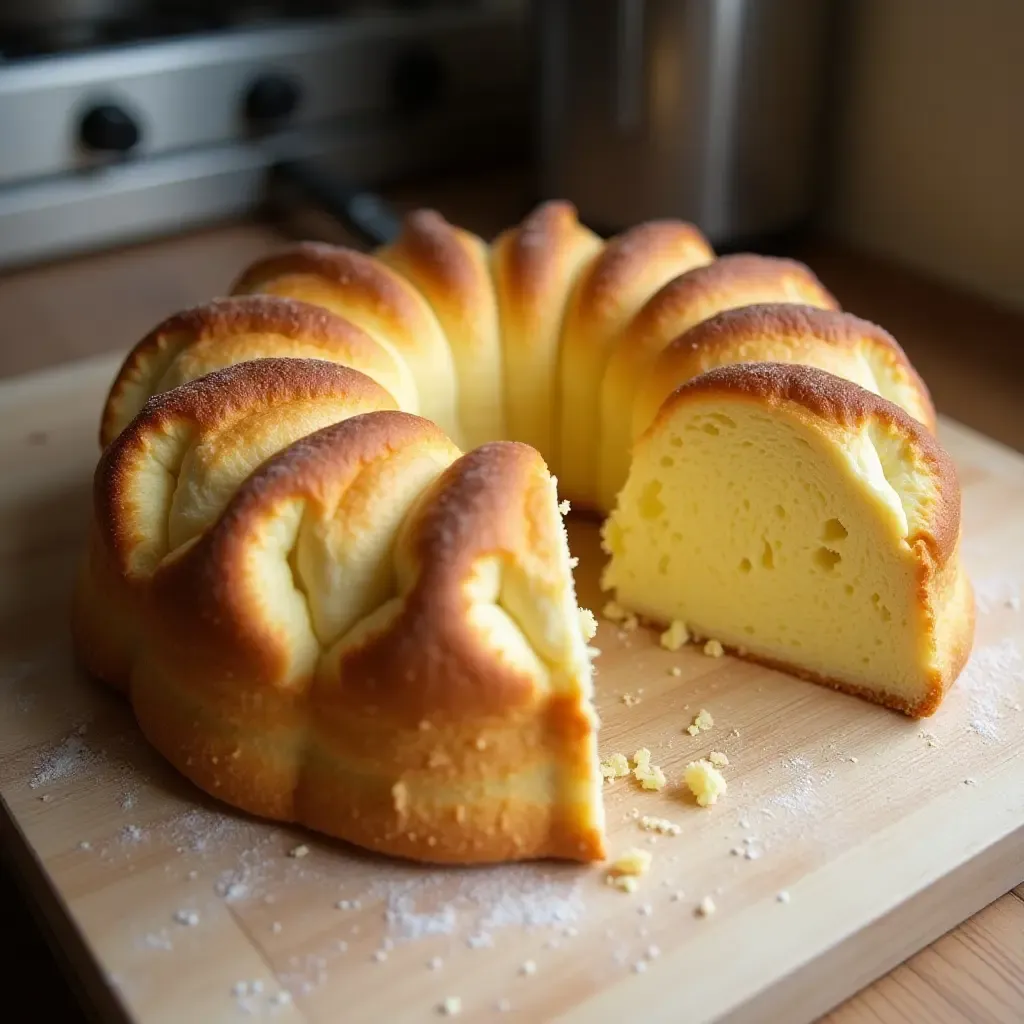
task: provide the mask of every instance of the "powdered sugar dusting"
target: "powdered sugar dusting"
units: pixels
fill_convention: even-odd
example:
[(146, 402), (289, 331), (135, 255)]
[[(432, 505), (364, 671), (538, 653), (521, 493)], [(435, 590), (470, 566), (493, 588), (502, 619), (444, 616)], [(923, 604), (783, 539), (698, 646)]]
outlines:
[(42, 757), (36, 767), (30, 782), (30, 788), (36, 788), (74, 777), (77, 773), (98, 763), (100, 755), (89, 747), (77, 730), (64, 738), (57, 746)]
[(831, 769), (817, 775), (813, 772), (811, 763), (805, 757), (795, 756), (783, 762), (792, 774), (792, 780), (789, 786), (774, 793), (766, 802), (768, 813), (775, 809), (794, 815), (807, 816), (820, 810), (825, 806), (820, 790), (821, 785), (831, 779), (834, 773)]
[(376, 882), (371, 886), (369, 898), (383, 901), (385, 921), (392, 936), (399, 940), (410, 941), (434, 935), (452, 934), (463, 925), (468, 926), (474, 935), (490, 935), (494, 931), (510, 927), (535, 928), (552, 927), (578, 920), (585, 912), (580, 879), (564, 880), (543, 873), (540, 869), (512, 866), (457, 875), (440, 873)]
[(971, 729), (984, 740), (992, 743), (1001, 737), (1001, 724), (1008, 712), (1020, 711), (1024, 695), (1024, 656), (1012, 639), (1005, 639), (995, 644), (975, 648), (969, 661), (956, 686), (956, 690), (966, 695), (968, 702), (968, 719)]

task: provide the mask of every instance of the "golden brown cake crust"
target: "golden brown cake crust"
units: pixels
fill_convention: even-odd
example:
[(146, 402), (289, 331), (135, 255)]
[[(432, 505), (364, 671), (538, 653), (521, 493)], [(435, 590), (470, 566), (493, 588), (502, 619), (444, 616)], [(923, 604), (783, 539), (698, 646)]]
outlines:
[(310, 275), (361, 297), (371, 298), (389, 311), (392, 320), (417, 318), (423, 310), (413, 297), (420, 297), (404, 279), (374, 257), (348, 248), (321, 243), (304, 242), (270, 255), (251, 264), (235, 282), (230, 290), (233, 295), (255, 292), (276, 279)]
[(613, 308), (618, 304), (623, 288), (632, 282), (647, 264), (666, 253), (677, 252), (696, 262), (714, 261), (714, 252), (701, 232), (693, 224), (671, 220), (660, 220), (641, 224), (611, 239), (605, 246), (586, 275), (574, 300), (574, 304), (589, 318), (600, 317), (609, 305)]
[(802, 407), (818, 419), (848, 429), (856, 429), (868, 421), (875, 421), (904, 436), (930, 468), (936, 487), (936, 499), (930, 509), (928, 528), (919, 535), (908, 538), (908, 544), (921, 538), (928, 546), (937, 563), (944, 564), (955, 552), (959, 538), (961, 498), (958, 478), (952, 459), (927, 428), (893, 403), (844, 379), (813, 367), (795, 364), (765, 363), (738, 363), (713, 369), (682, 385), (667, 399), (651, 429), (671, 414), (676, 405), (700, 394), (727, 394), (731, 396), (747, 396), (758, 401), (777, 406), (789, 403)]
[(653, 325), (666, 318), (675, 319), (702, 304), (712, 295), (719, 293), (741, 296), (759, 288), (788, 288), (792, 302), (812, 303), (826, 308), (838, 310), (839, 304), (807, 266), (795, 260), (741, 253), (723, 256), (711, 262), (693, 269), (668, 282), (646, 305), (637, 316), (637, 328), (642, 330), (645, 324)]
[(360, 468), (412, 447), (458, 455), (433, 423), (404, 413), (381, 412), (356, 416), (304, 438), (267, 461), (247, 479), (211, 530), (163, 565), (155, 578), (148, 638), (132, 688), (132, 701), (147, 737), (181, 772), (212, 794), (258, 815), (299, 822), (380, 852), (446, 863), (487, 862), (551, 856), (584, 861), (604, 857), (604, 835), (582, 806), (529, 789), (530, 770), (561, 772), (572, 786), (586, 785), (594, 770), (588, 745), (594, 726), (584, 695), (553, 696), (532, 677), (504, 662), (470, 621), (466, 583), (477, 558), (548, 564), (557, 540), (533, 515), (535, 492), (548, 513), (553, 512), (545, 464), (531, 448), (510, 443), (488, 444), (452, 463), (410, 509), (399, 545), (414, 578), (400, 586), (401, 610), (361, 640), (329, 641), (317, 674), (295, 670), (293, 643), (282, 636), (263, 611), (261, 589), (248, 570), (253, 540), (283, 502), (330, 503), (356, 482)]
[(130, 503), (129, 489), (133, 460), (149, 448), (151, 436), (178, 424), (201, 431), (248, 411), (302, 399), (331, 398), (343, 393), (365, 401), (375, 401), (381, 409), (394, 408), (394, 400), (386, 391), (360, 372), (327, 361), (265, 358), (233, 365), (151, 398), (135, 418), (102, 453), (94, 478), (94, 512), (96, 525), (110, 551), (127, 573), (127, 558), (135, 539), (124, 511)]
[(875, 361), (884, 362), (917, 393), (924, 423), (934, 432), (935, 412), (928, 389), (893, 336), (878, 325), (845, 312), (793, 303), (757, 303), (723, 311), (694, 326), (677, 338), (663, 352), (665, 361), (680, 357), (684, 352), (707, 353), (760, 341), (785, 343), (789, 339), (798, 339), (803, 342), (817, 341), (830, 346), (851, 350), (872, 349)]
[(562, 201), (550, 201), (539, 205), (517, 226), (502, 232), (491, 246), (496, 273), (502, 277), (504, 295), (509, 303), (519, 306), (532, 306), (549, 290), (553, 279), (558, 276), (556, 272), (563, 262), (566, 249), (573, 248), (580, 238), (591, 234), (579, 221), (575, 205)]
[[(416, 583), (405, 598), (404, 610), (393, 631), (345, 657), (345, 673), (355, 687), (366, 685), (393, 715), (413, 722), (435, 714), (443, 718), (464, 715), (503, 715), (534, 699), (534, 683), (515, 671), (503, 672), (496, 668), (492, 654), (481, 646), (478, 633), (466, 622), (467, 601), (463, 588), (475, 560), (490, 552), (541, 560), (556, 558), (545, 532), (528, 518), (529, 509), (516, 500), (538, 483), (547, 466), (533, 448), (511, 441), (484, 445), (458, 460), (421, 498), (413, 534), (408, 539), (409, 552), (417, 572)], [(388, 696), (375, 689), (372, 680), (403, 679), (410, 665), (419, 665), (414, 688), (398, 687)]]
[(391, 265), (396, 255), (416, 266), (418, 272), (430, 280), (437, 294), (449, 292), (455, 297), (473, 299), (479, 284), (479, 268), (467, 249), (475, 242), (483, 246), (480, 240), (450, 223), (436, 210), (422, 209), (409, 213), (403, 220), (402, 232), (395, 242), (377, 251), (375, 255)]
[(114, 440), (130, 380), (139, 381), (143, 377), (151, 388), (176, 354), (202, 338), (228, 338), (242, 334), (268, 334), (294, 340), (306, 340), (327, 350), (377, 349), (376, 343), (360, 328), (320, 307), (294, 299), (256, 294), (221, 298), (173, 314), (155, 327), (134, 346), (122, 364), (109, 391), (101, 421), (100, 444), (104, 447)]

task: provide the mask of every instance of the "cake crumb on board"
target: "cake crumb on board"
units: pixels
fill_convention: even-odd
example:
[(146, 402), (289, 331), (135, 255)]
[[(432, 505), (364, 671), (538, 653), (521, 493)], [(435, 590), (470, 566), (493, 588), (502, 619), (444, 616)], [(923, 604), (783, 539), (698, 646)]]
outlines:
[(701, 759), (688, 765), (683, 776), (683, 781), (700, 807), (711, 807), (727, 790), (727, 783), (719, 770), (708, 760)]
[(675, 653), (690, 641), (690, 637), (686, 624), (679, 620), (673, 620), (670, 624), (668, 629), (661, 633), (659, 637), (659, 643), (662, 648)]
[(710, 730), (714, 725), (714, 719), (710, 712), (705, 709), (701, 709), (686, 730), (691, 736), (695, 736), (701, 732)]
[(622, 753), (614, 753), (600, 763), (600, 771), (602, 776), (607, 782), (611, 782), (618, 778), (627, 777), (630, 773), (630, 768), (628, 760)]
[(665, 785), (667, 780), (662, 769), (651, 763), (651, 751), (647, 748), (639, 748), (635, 753), (633, 759), (633, 774), (642, 787), (647, 790), (660, 791)]
[(638, 887), (638, 876), (645, 874), (650, 868), (653, 858), (651, 852), (636, 847), (627, 850), (616, 858), (609, 867), (606, 877), (607, 883), (627, 893), (634, 893)]
[(677, 836), (681, 834), (682, 830), (681, 826), (665, 818), (645, 815), (639, 819), (639, 825), (643, 830), (669, 836)]

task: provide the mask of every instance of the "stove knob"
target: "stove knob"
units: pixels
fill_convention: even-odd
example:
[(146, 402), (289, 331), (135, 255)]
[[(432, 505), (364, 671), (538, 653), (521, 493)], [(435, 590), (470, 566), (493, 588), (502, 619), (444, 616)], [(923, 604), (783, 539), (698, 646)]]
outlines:
[(251, 121), (278, 121), (289, 117), (298, 109), (301, 99), (301, 89), (296, 81), (283, 75), (270, 73), (257, 78), (250, 86), (245, 98), (245, 115)]
[(441, 59), (433, 50), (423, 47), (416, 47), (407, 50), (399, 55), (391, 69), (391, 86), (394, 103), (400, 114), (415, 115), (427, 111), (439, 101), (445, 86), (445, 69)]
[(99, 104), (87, 110), (81, 120), (79, 130), (79, 138), (83, 146), (92, 150), (113, 153), (127, 153), (137, 145), (141, 137), (141, 130), (135, 119), (122, 107), (112, 104)]

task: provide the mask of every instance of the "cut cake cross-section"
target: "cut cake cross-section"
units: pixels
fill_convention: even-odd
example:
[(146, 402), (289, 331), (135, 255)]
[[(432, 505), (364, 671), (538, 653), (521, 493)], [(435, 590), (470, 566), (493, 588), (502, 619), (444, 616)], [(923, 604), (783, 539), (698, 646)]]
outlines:
[(933, 713), (967, 661), (973, 638), (973, 595), (959, 558), (960, 492), (952, 461), (925, 427), (889, 401), (826, 371), (799, 365), (748, 362), (710, 370), (677, 389), (637, 445), (629, 478), (604, 529), (604, 543), (611, 556), (602, 581), (621, 605), (654, 622), (682, 621), (698, 636), (714, 638), (752, 658), (919, 717)]

